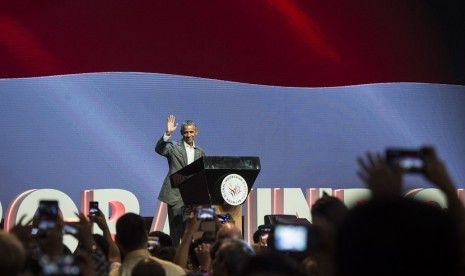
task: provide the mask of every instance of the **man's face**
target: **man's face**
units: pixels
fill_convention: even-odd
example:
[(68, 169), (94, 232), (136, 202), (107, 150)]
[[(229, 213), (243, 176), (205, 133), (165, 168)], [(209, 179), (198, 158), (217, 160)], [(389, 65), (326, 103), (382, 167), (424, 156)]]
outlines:
[(195, 138), (197, 134), (197, 130), (195, 126), (191, 125), (186, 125), (182, 130), (182, 132), (183, 140), (187, 143), (192, 146)]

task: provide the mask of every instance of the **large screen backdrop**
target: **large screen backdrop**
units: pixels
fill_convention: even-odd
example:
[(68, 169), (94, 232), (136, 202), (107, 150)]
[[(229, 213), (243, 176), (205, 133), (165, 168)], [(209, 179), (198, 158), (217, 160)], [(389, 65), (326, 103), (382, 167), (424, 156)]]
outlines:
[[(260, 156), (262, 169), (253, 187), (310, 187), (351, 188), (364, 187), (357, 177), (357, 157), (368, 151), (382, 152), (388, 146), (415, 148), (426, 144), (435, 146), (458, 187), (464, 188), (465, 170), (465, 96), (463, 23), (460, 19), (461, 5), (452, 2), (447, 5), (432, 1), (392, 1), (382, 4), (370, 1), (347, 4), (336, 1), (262, 1), (211, 2), (171, 1), (33, 1), (29, 3), (1, 4), (0, 13), (0, 199), (4, 211), (13, 198), (25, 190), (51, 188), (63, 191), (78, 204), (80, 190), (116, 188), (132, 191), (140, 202), (142, 215), (153, 215), (156, 199), (167, 170), (167, 160), (154, 152), (154, 145), (164, 132), (167, 114), (175, 114), (178, 123), (191, 118), (198, 124), (199, 133), (196, 142), (209, 155), (240, 156)], [(406, 180), (406, 188), (430, 187), (421, 176), (409, 176)], [(181, 139), (179, 132), (172, 139)]]

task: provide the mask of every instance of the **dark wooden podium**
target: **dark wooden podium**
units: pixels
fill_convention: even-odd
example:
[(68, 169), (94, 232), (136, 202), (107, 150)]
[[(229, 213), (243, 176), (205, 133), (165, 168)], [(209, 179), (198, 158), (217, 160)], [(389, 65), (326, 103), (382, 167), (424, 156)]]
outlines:
[(247, 183), (249, 193), (257, 177), (260, 170), (260, 161), (258, 157), (241, 157), (219, 156), (210, 156), (198, 159), (189, 165), (174, 173), (170, 177), (173, 188), (179, 188), (183, 200), (186, 205), (217, 204), (224, 204), (225, 202), (221, 194), (220, 187), (221, 183), (225, 177), (231, 174), (237, 174), (243, 177)]
[(226, 203), (221, 192), (221, 185), (226, 176), (233, 174), (239, 175), (247, 182), (247, 196), (261, 170), (259, 157), (242, 157), (220, 156), (208, 156), (199, 159), (169, 176), (170, 177), (173, 188), (179, 188), (184, 204), (189, 205), (197, 205), (214, 206), (218, 213), (230, 213), (235, 221), (238, 227), (242, 228), (242, 214), (240, 206), (232, 206)]

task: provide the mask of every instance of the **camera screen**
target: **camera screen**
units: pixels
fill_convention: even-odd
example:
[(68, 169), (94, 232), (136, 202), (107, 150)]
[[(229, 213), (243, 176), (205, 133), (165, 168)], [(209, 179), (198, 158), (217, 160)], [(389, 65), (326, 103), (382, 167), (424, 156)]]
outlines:
[(39, 202), (39, 207), (38, 211), (40, 216), (39, 221), (38, 228), (41, 229), (45, 229), (54, 228), (56, 224), (56, 220), (58, 215), (58, 202), (56, 201), (51, 201), (43, 200)]
[(219, 221), (221, 224), (226, 223), (229, 218), (229, 214), (218, 214), (217, 217)]
[(299, 252), (307, 250), (308, 234), (308, 228), (303, 225), (277, 225), (274, 230), (274, 246), (276, 250), (283, 251), (294, 251)]
[(388, 149), (386, 152), (386, 160), (389, 166), (393, 167), (400, 166), (404, 171), (409, 172), (419, 172), (423, 171), (424, 163), (422, 155), (420, 152), (413, 150), (404, 150)]
[(272, 228), (266, 227), (260, 229), (260, 244), (263, 246), (268, 246), (268, 238)]
[(58, 213), (58, 202), (56, 201), (40, 201), (39, 206), (39, 213), (42, 217), (43, 216), (57, 217)]
[(151, 236), (150, 237), (149, 235), (147, 244), (148, 246), (148, 250), (155, 250), (159, 248), (159, 237)]
[(200, 219), (213, 219), (215, 215), (215, 210), (212, 208), (202, 208), (198, 210), (197, 214), (197, 218)]
[(35, 235), (39, 232), (39, 228), (35, 227), (34, 226), (31, 230), (31, 235)]
[(74, 227), (68, 224), (64, 224), (63, 229), (63, 233), (66, 234), (77, 235), (78, 233), (78, 232), (77, 228)]
[(98, 202), (92, 201), (89, 204), (89, 216), (95, 216), (99, 211)]
[(51, 219), (41, 219), (38, 224), (38, 228), (43, 230), (48, 229), (54, 228), (56, 224), (56, 221)]

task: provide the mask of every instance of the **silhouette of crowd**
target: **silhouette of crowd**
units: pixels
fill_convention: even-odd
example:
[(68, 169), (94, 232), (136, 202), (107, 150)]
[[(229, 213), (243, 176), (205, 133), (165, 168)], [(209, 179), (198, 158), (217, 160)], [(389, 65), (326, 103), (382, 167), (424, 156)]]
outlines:
[[(444, 164), (438, 157), (433, 147), (422, 147), (421, 151), (424, 163), (421, 173), (432, 186), (441, 190), (448, 202), (446, 209), (403, 196), (403, 175), (407, 172), (399, 166), (390, 164), (379, 154), (367, 153), (358, 159), (359, 167), (358, 175), (371, 191), (371, 197), (349, 209), (338, 198), (325, 194), (311, 207), (312, 222), (297, 220), (286, 220), (260, 226), (254, 234), (254, 242), (250, 244), (243, 240), (241, 231), (232, 219), (225, 221), (199, 219), (193, 211), (185, 223), (185, 229), (178, 247), (169, 235), (159, 231), (148, 233), (144, 218), (137, 214), (127, 213), (120, 217), (116, 224), (116, 236), (111, 236), (106, 219), (101, 212), (90, 218), (78, 213), (76, 222), (65, 222), (59, 216), (48, 226), (43, 225), (43, 218), (38, 211), (30, 223), (22, 220), (8, 232), (0, 231), (0, 275), (149, 275), (222, 275), (226, 276), (297, 275), (325, 276), (376, 275), (464, 275), (465, 221), (464, 207)], [(73, 253), (62, 241), (65, 234), (72, 234), (80, 242)], [(102, 230), (102, 234), (92, 234), (93, 225)]]

